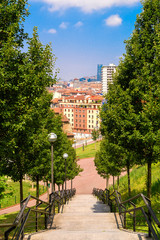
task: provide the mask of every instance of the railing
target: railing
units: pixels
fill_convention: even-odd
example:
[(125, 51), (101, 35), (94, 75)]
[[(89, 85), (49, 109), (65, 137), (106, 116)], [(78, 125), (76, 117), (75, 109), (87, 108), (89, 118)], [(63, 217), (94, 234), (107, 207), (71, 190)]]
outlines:
[[(0, 227), (8, 227), (10, 228), (6, 230), (4, 234), (4, 239), (6, 240), (10, 239), (15, 240), (21, 240), (24, 238), (24, 234), (28, 234), (32, 232), (36, 232), (39, 230), (51, 228), (55, 214), (58, 212), (63, 211), (63, 207), (66, 202), (71, 198), (72, 198), (76, 191), (77, 190), (74, 189), (70, 190), (66, 190), (58, 191), (54, 192), (49, 195), (49, 203), (30, 195), (25, 199), (21, 202), (21, 209), (18, 214), (13, 223), (11, 224), (1, 224)], [(36, 202), (34, 206), (29, 208), (28, 204), (31, 199), (34, 199)]]
[[(142, 193), (135, 196), (125, 201), (122, 201), (121, 196), (121, 194), (117, 191), (116, 190), (112, 193), (107, 189), (103, 191), (102, 189), (98, 189), (94, 188), (93, 190), (93, 194), (98, 197), (102, 201), (110, 206), (111, 212), (118, 212), (122, 228), (126, 228), (133, 229), (133, 231), (143, 231), (148, 232), (148, 236), (151, 237), (156, 240), (160, 240), (160, 223), (155, 214), (151, 206), (151, 201), (145, 196)], [(136, 206), (135, 202), (141, 201), (141, 199), (143, 203), (142, 206)]]

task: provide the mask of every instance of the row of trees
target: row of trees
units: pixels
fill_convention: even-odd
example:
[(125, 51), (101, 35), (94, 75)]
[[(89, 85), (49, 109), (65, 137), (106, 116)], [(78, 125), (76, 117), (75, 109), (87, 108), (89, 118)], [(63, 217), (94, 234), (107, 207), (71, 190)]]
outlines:
[(147, 196), (151, 198), (151, 164), (160, 160), (160, 30), (160, 10), (159, 0), (142, 0), (143, 9), (141, 14), (137, 16), (134, 30), (130, 38), (126, 43), (126, 53), (120, 63), (114, 79), (114, 84), (110, 85), (109, 92), (106, 97), (106, 102), (103, 106), (101, 112), (101, 121), (102, 119), (101, 130), (104, 138), (101, 144), (100, 151), (96, 154), (95, 162), (98, 172), (105, 177), (109, 175), (118, 176), (125, 167), (128, 174), (128, 188), (129, 196), (131, 191), (130, 186), (130, 181), (129, 172), (133, 164), (147, 164), (148, 168), (147, 179)]
[[(48, 140), (48, 135), (51, 131), (57, 134), (57, 140), (54, 145), (55, 173), (55, 183), (59, 184), (63, 184), (64, 180), (64, 173), (65, 165), (62, 153), (67, 152), (69, 156), (67, 160), (67, 179), (71, 179), (75, 177), (80, 170), (75, 161), (75, 152), (66, 136), (62, 130), (62, 125), (60, 117), (56, 117), (54, 113), (50, 110), (50, 103), (52, 96), (47, 92), (46, 87), (56, 82), (56, 73), (54, 73), (55, 63), (55, 58), (50, 45), (43, 46), (39, 39), (36, 26), (33, 30), (33, 36), (30, 38), (24, 31), (23, 23), (28, 14), (27, 0), (2, 0), (0, 6), (0, 70), (0, 104), (1, 108), (0, 115), (0, 174), (9, 176), (15, 181), (19, 181), (20, 185), (21, 201), (23, 198), (23, 190), (22, 181), (25, 174), (29, 174), (37, 183), (41, 180), (50, 181), (50, 158), (50, 144)], [(26, 52), (22, 52), (25, 42), (28, 48)]]

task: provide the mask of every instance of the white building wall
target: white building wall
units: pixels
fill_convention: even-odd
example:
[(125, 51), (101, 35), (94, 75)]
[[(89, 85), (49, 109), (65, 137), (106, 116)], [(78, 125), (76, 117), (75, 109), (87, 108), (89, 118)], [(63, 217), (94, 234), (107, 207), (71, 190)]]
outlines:
[(108, 93), (109, 85), (110, 84), (114, 83), (113, 82), (113, 76), (112, 78), (113, 73), (117, 72), (116, 71), (116, 68), (117, 66), (113, 64), (109, 64), (109, 66), (103, 66), (102, 69), (102, 92), (103, 94), (107, 94)]

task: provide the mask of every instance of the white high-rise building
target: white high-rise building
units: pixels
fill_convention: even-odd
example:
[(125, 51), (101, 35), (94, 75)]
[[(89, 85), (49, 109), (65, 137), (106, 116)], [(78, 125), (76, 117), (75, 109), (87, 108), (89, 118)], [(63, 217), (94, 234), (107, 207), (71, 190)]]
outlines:
[(109, 66), (103, 66), (101, 72), (102, 70), (102, 93), (105, 94), (107, 93), (109, 88), (109, 84), (113, 83), (113, 73), (117, 72), (116, 71), (116, 68), (117, 66), (113, 64), (109, 64)]

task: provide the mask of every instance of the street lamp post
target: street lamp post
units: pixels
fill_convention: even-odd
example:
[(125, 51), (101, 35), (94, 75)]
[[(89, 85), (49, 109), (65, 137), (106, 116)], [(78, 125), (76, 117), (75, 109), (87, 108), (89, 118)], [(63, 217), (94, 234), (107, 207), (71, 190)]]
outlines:
[(66, 190), (66, 159), (68, 158), (68, 154), (66, 152), (65, 154), (64, 152), (63, 157), (65, 160), (65, 192)]
[[(71, 191), (73, 187), (73, 180), (71, 178)], [(75, 151), (76, 154), (76, 139), (74, 139), (75, 147), (74, 145)], [(77, 156), (76, 157), (77, 159)]]
[(54, 168), (53, 153), (53, 144), (57, 139), (57, 135), (54, 133), (50, 133), (49, 136), (49, 140), (51, 144), (51, 192), (55, 191), (54, 190)]

